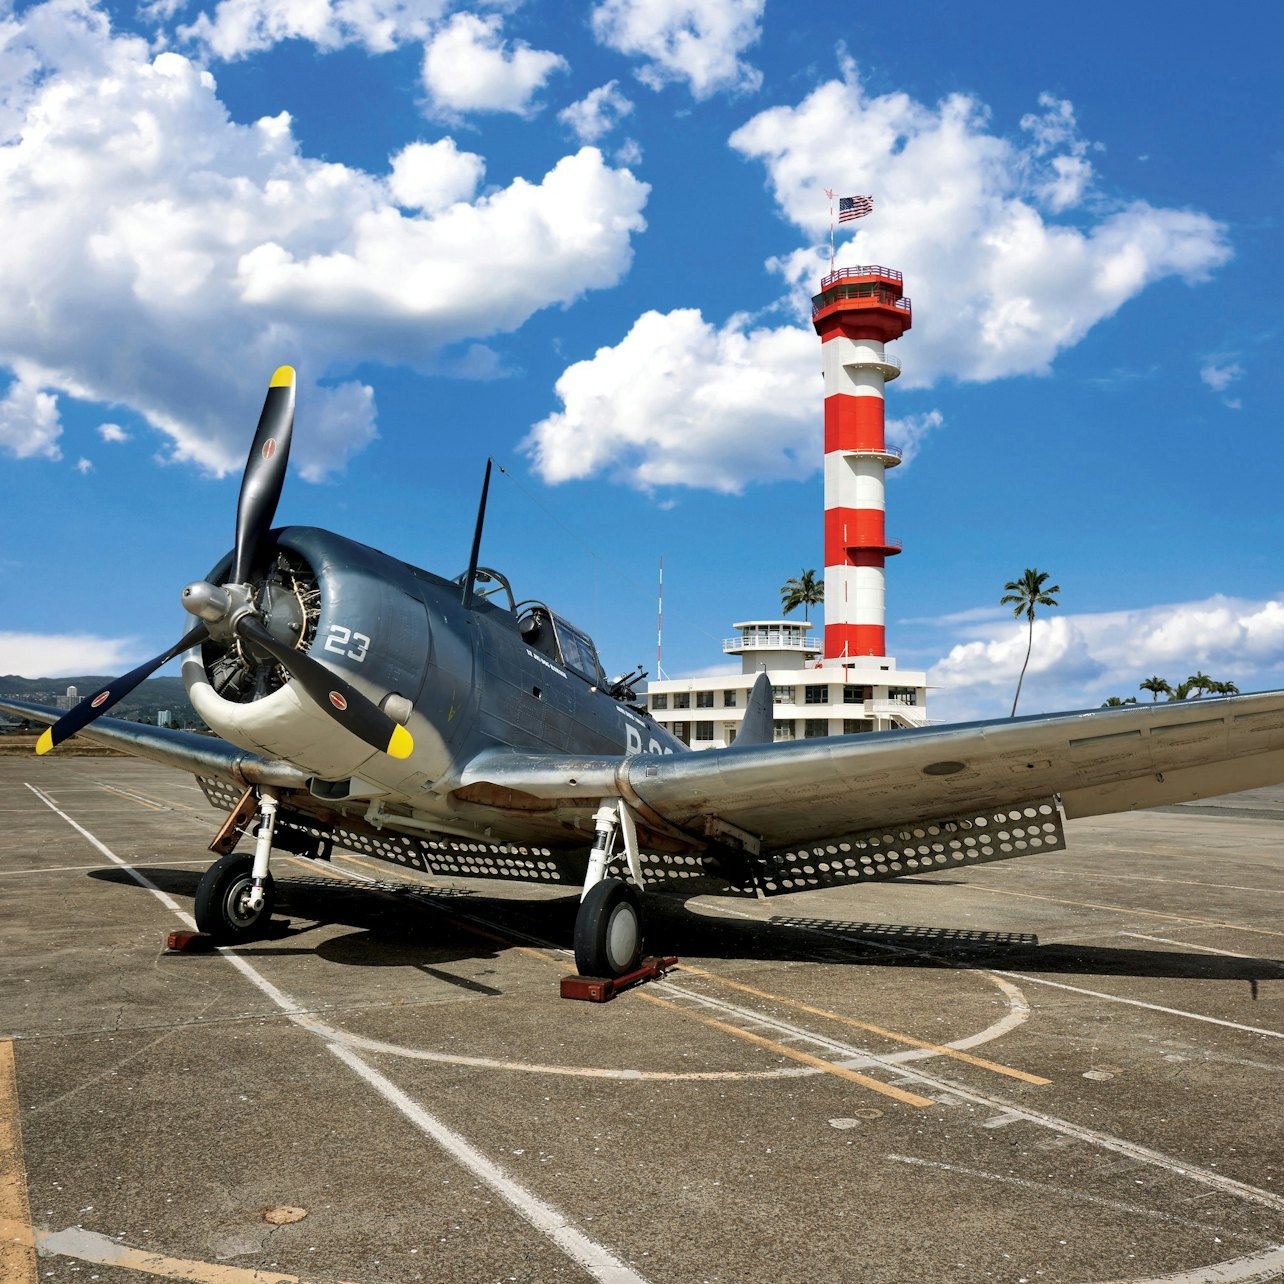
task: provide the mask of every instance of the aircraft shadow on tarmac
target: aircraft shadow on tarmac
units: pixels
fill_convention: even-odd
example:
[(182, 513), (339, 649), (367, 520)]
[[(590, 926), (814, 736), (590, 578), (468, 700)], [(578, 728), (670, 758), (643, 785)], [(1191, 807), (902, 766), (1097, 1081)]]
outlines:
[[(1034, 934), (779, 915), (766, 920), (732, 919), (694, 910), (678, 896), (660, 894), (646, 898), (647, 948), (653, 952), (710, 959), (805, 961), (841, 966), (982, 970), (996, 968), (1081, 976), (1117, 976), (1257, 982), (1284, 979), (1284, 960), (1072, 943), (1041, 944)], [(412, 884), (390, 881), (377, 889), (319, 875), (285, 875), (276, 878), (276, 911), (304, 923), (274, 919), (267, 947), (240, 946), (238, 954), (304, 952), (344, 966), (415, 967), (433, 974), (433, 966), (454, 961), (495, 959), (511, 947), (505, 929), (569, 948), (579, 899), (577, 890), (552, 899), (522, 899), (456, 890), (426, 892)], [(167, 894), (193, 901), (201, 871), (140, 867), (138, 872)], [(311, 944), (306, 938), (321, 926), (349, 926), (357, 931)], [(138, 887), (126, 872), (113, 868), (95, 870), (91, 878)], [(496, 994), (487, 987), (444, 976), (468, 988)]]

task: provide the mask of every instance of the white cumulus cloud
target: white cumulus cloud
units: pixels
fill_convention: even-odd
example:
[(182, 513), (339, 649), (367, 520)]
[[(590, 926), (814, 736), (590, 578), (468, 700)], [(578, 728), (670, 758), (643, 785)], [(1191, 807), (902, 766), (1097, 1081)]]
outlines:
[[(735, 317), (719, 328), (691, 308), (664, 313), (650, 311), (639, 318), (621, 342), (567, 368), (555, 387), (564, 407), (535, 426), (524, 444), (541, 476), (551, 484), (607, 472), (613, 479), (641, 489), (668, 486), (701, 487), (734, 494), (753, 482), (805, 477), (819, 470), (822, 451), (820, 354), (815, 334), (797, 327), (753, 328), (745, 317)], [(938, 411), (887, 422), (888, 439), (912, 458), (923, 435), (942, 421)]]
[(115, 423), (102, 423), (97, 430), (104, 442), (113, 443), (121, 443), (129, 440), (129, 434), (125, 430)]
[[(925, 388), (944, 378), (978, 381), (1046, 372), (1057, 355), (1153, 282), (1174, 275), (1195, 284), (1230, 257), (1223, 227), (1199, 211), (1157, 208), (1141, 201), (1111, 206), (1092, 194), (1091, 144), (1080, 138), (1071, 103), (1045, 94), (1014, 140), (996, 132), (982, 103), (960, 94), (928, 107), (903, 93), (869, 96), (849, 62), (842, 78), (828, 81), (798, 104), (761, 111), (731, 136), (731, 147), (764, 165), (780, 210), (810, 242), (769, 261), (790, 287), (782, 304), (797, 324), (755, 328), (736, 316), (719, 328), (691, 310), (645, 314), (619, 343), (567, 368), (556, 386), (565, 408), (536, 425), (527, 441), (537, 468), (549, 482), (605, 471), (634, 485), (680, 484), (733, 492), (752, 482), (806, 475), (818, 468), (821, 392), (818, 342), (808, 323), (811, 297), (828, 268), (828, 216), (822, 192), (842, 174), (846, 193), (874, 193), (875, 213), (847, 228), (838, 263), (885, 263), (902, 270), (914, 303), (913, 328), (902, 344), (905, 374), (896, 387)], [(888, 422), (888, 438), (911, 458), (941, 417), (933, 410)]]
[(618, 82), (613, 80), (593, 90), (582, 99), (570, 105), (558, 113), (558, 119), (570, 128), (582, 143), (595, 143), (614, 128), (622, 118), (634, 111), (634, 105), (618, 88)]
[(732, 148), (764, 164), (779, 209), (809, 240), (773, 261), (804, 305), (827, 266), (828, 207), (817, 196), (839, 176), (846, 192), (875, 194), (874, 214), (846, 227), (838, 264), (883, 263), (902, 270), (915, 307), (912, 336), (906, 343), (905, 384), (920, 387), (943, 377), (978, 381), (1047, 371), (1055, 357), (1152, 283), (1171, 275), (1197, 284), (1231, 257), (1224, 227), (1199, 210), (1159, 208), (1141, 200), (1111, 205), (1093, 195), (1090, 145), (1079, 137), (1071, 104), (1044, 94), (1040, 113), (1024, 117), (1021, 137), (1010, 138), (995, 130), (987, 108), (974, 97), (956, 93), (931, 106), (900, 92), (870, 96), (850, 62), (842, 78), (823, 83), (798, 104), (761, 111), (731, 136)]
[(485, 17), (469, 13), (457, 13), (426, 44), (422, 73), (423, 82), (435, 110), (451, 116), (469, 112), (502, 112), (528, 116), (539, 110), (533, 99), (554, 72), (567, 70), (567, 62), (554, 52), (537, 50), (518, 40), (511, 48), (502, 35), (503, 20), (498, 14)]
[(142, 39), (112, 33), (106, 16), (86, 0), (52, 0), (27, 10), (2, 52), (8, 66), (28, 69), (0, 81), (0, 121), (8, 140), (0, 156), (0, 365), (21, 376), (0, 408), (0, 439), (11, 453), (56, 455), (59, 426), (55, 394), (130, 407), (170, 439), (170, 455), (220, 472), (240, 467), (268, 373), (284, 361), (298, 367), (305, 429), (296, 439), (296, 457), (308, 477), (336, 468), (375, 433), (374, 394), (362, 383), (327, 383), (329, 371), (363, 361), (398, 361), (431, 370), (442, 348), (518, 327), (537, 310), (616, 283), (628, 269), (648, 189), (625, 170), (614, 169), (591, 147), (564, 158), (538, 181), (521, 179), (476, 198), (482, 160), (446, 142), (404, 148), (384, 176), (303, 156), (287, 114), (239, 125), (230, 119), (210, 74), (174, 51), (153, 56)]
[(536, 425), (525, 444), (541, 476), (554, 483), (607, 471), (614, 479), (645, 489), (660, 485), (700, 486), (735, 493), (755, 479), (805, 476), (816, 470), (819, 451), (819, 421), (814, 403), (819, 393), (819, 358), (815, 340), (796, 328), (749, 331), (735, 320), (721, 330), (707, 323), (697, 310), (685, 309), (663, 314), (652, 311), (641, 316), (620, 343), (566, 369), (555, 388), (565, 408)]
[(28, 379), (20, 376), (12, 382), (0, 403), (0, 448), (18, 458), (44, 457), (53, 460), (61, 459), (61, 450), (58, 442), (62, 428), (56, 397)]
[[(179, 38), (198, 43), (219, 59), (231, 60), (259, 52), (287, 39), (306, 40), (327, 51), (357, 43), (373, 53), (383, 53), (411, 41), (424, 40), (449, 6), (449, 0), (220, 0), (211, 13), (201, 12), (192, 23), (179, 29)], [(182, 5), (176, 0), (162, 0), (147, 7), (152, 17), (165, 18)]]
[(1214, 359), (1203, 365), (1200, 370), (1200, 377), (1207, 387), (1218, 393), (1224, 392), (1231, 383), (1242, 377), (1244, 370), (1237, 362)]
[(685, 82), (696, 99), (705, 99), (722, 90), (754, 91), (761, 85), (762, 73), (741, 59), (741, 53), (759, 40), (764, 0), (604, 0), (594, 8), (591, 20), (595, 39), (623, 54), (645, 60), (636, 74), (641, 81), (655, 91), (672, 82)]
[(459, 151), (453, 138), (445, 138), (432, 143), (416, 142), (408, 145), (392, 158), (389, 187), (396, 203), (406, 208), (435, 213), (457, 203), (471, 201), (485, 172), (484, 158), (472, 153)]
[(133, 638), (107, 638), (90, 634), (48, 635), (0, 631), (0, 673), (35, 678), (119, 673), (143, 658)]
[[(1099, 705), (1109, 697), (1151, 699), (1138, 685), (1155, 673), (1175, 686), (1201, 668), (1219, 681), (1234, 681), (1243, 691), (1284, 686), (1284, 597), (1250, 601), (1218, 595), (1205, 600), (1102, 613), (1049, 613), (1035, 619), (1031, 657), (1017, 713), (1031, 713)], [(1029, 638), (1026, 621), (996, 619), (991, 611), (968, 613), (955, 621), (962, 638), (929, 670), (929, 682), (941, 689), (931, 697), (931, 717), (950, 720), (1007, 715)]]

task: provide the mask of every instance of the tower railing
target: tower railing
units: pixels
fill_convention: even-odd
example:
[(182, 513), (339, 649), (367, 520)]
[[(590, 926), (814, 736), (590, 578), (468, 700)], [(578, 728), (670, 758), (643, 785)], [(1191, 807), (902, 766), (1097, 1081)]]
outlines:
[(866, 265), (842, 268), (822, 278), (821, 285), (822, 290), (835, 281), (850, 277), (879, 276), (899, 282), (903, 282), (903, 275), (900, 271), (877, 265)]
[(846, 455), (890, 457), (903, 461), (903, 450), (899, 447), (886, 445), (880, 448), (868, 447), (851, 448), (845, 447), (839, 448), (839, 453)]
[(890, 290), (865, 287), (856, 287), (848, 286), (829, 294), (823, 293), (812, 298), (812, 314), (813, 318), (820, 312), (838, 302), (846, 300), (871, 300), (879, 305), (911, 313), (911, 300), (907, 297), (896, 295)]

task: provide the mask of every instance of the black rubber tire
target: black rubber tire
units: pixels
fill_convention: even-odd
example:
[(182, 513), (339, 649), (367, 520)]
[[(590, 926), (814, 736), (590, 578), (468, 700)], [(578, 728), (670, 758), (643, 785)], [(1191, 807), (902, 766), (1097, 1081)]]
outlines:
[(642, 952), (642, 916), (639, 896), (632, 886), (616, 879), (605, 879), (596, 884), (581, 903), (575, 923), (574, 947), (577, 970), (583, 976), (614, 978), (635, 970), (639, 964)]
[(233, 852), (220, 858), (203, 876), (197, 888), (194, 912), (198, 930), (209, 935), (218, 943), (231, 944), (247, 942), (262, 938), (266, 933), (274, 905), (274, 884), (270, 873), (265, 880), (263, 905), (256, 912), (250, 913), (243, 908), (243, 901), (251, 886), (253, 861), (251, 856)]

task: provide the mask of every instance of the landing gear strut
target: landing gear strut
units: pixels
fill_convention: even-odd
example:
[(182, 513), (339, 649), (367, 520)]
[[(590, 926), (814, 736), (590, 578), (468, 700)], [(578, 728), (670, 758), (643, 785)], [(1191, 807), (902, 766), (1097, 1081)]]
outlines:
[(618, 834), (623, 831), (627, 859), (636, 882), (642, 884), (634, 825), (625, 805), (621, 802), (613, 805), (604, 802), (595, 815), (596, 838), (590, 857), (574, 933), (574, 945), (577, 970), (583, 976), (614, 978), (634, 971), (638, 966), (642, 952), (642, 919), (640, 899), (635, 888), (619, 879), (606, 877), (606, 873)]
[(277, 799), (274, 791), (264, 788), (259, 799), (260, 818), (253, 857), (230, 852), (217, 861), (199, 881), (195, 902), (195, 917), (198, 929), (221, 944), (243, 943), (261, 938), (265, 933), (274, 905), (274, 886), (269, 864), (277, 810)]

